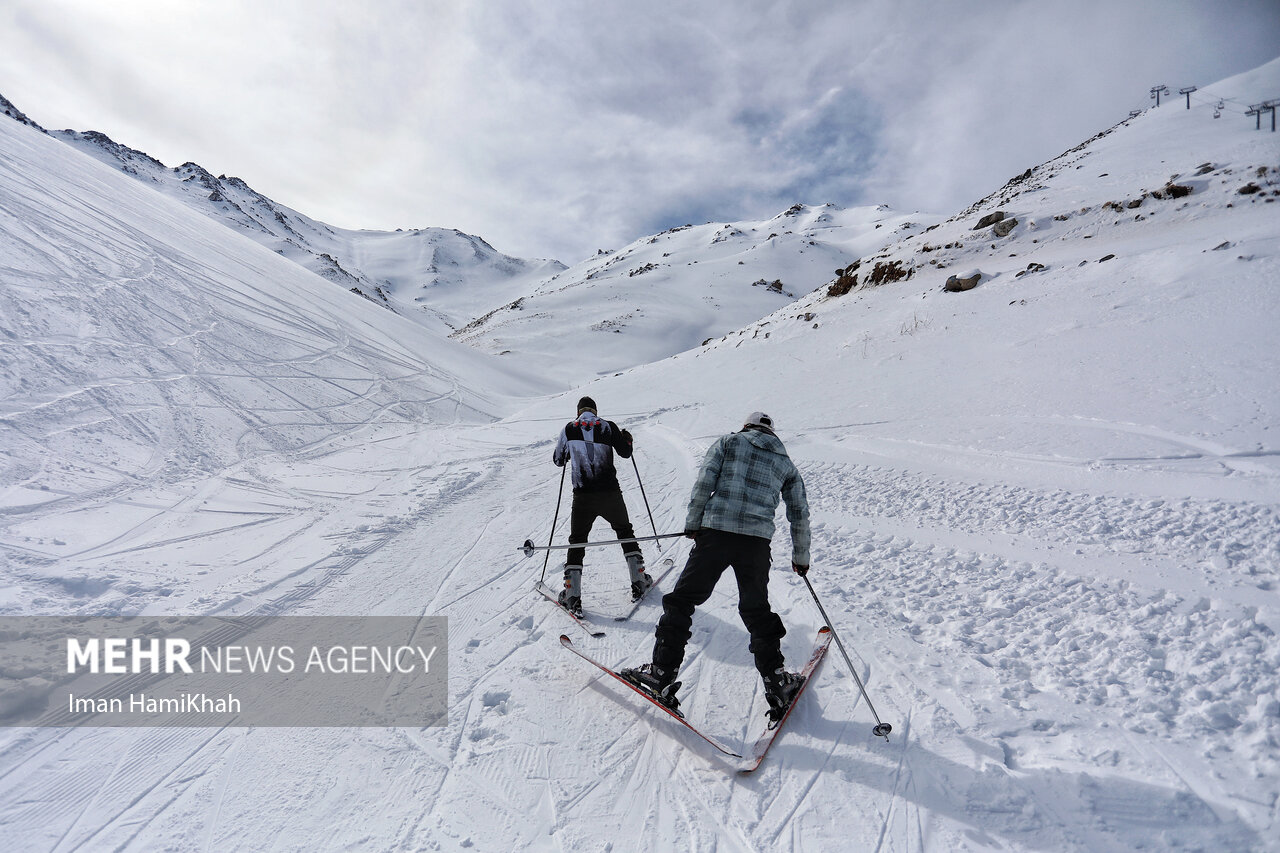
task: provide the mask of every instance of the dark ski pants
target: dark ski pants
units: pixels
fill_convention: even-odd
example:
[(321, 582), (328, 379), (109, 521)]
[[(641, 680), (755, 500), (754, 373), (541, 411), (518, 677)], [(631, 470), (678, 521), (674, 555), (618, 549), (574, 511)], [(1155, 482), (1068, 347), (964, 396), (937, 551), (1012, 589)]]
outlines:
[(786, 631), (781, 619), (772, 611), (768, 598), (768, 577), (771, 561), (769, 539), (709, 529), (703, 529), (698, 535), (689, 558), (673, 590), (663, 597), (663, 614), (657, 626), (653, 662), (660, 667), (677, 672), (684, 657), (685, 647), (691, 635), (692, 616), (696, 608), (706, 602), (724, 571), (730, 566), (734, 569), (739, 591), (739, 614), (750, 635), (749, 651), (754, 655), (757, 668), (762, 674), (772, 673), (784, 664), (779, 644)]
[[(604, 518), (612, 527), (618, 539), (635, 537), (621, 490), (600, 492), (574, 491), (571, 515), (571, 527), (568, 542), (572, 544), (586, 542), (596, 518)], [(585, 548), (569, 548), (565, 564), (572, 566), (583, 566)], [(625, 555), (640, 553), (639, 543), (631, 542), (621, 546)]]

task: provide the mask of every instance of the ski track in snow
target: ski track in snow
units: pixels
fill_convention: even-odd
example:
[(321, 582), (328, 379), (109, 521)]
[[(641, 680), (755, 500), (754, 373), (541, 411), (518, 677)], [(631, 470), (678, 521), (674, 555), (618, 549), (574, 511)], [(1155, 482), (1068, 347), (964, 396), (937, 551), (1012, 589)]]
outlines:
[[(319, 493), (291, 483), (329, 482), (330, 471), (347, 471), (344, 518), (366, 517), (294, 586), (282, 579), (242, 593), (233, 612), (397, 612), (405, 600), (450, 617), (450, 726), (417, 730), (31, 730), (9, 737), (0, 791), (3, 825), (39, 849), (68, 850), (144, 846), (235, 847), (234, 826), (266, 846), (357, 845), (392, 826), (400, 849), (607, 849), (598, 827), (617, 826), (612, 849), (630, 849), (625, 839), (680, 838), (692, 849), (953, 849), (957, 846), (1122, 850), (1169, 825), (1206, 842), (1232, 840), (1249, 850), (1262, 841), (1230, 812), (1206, 803), (1248, 799), (1247, 784), (1197, 791), (1179, 766), (1195, 766), (1197, 743), (1225, 749), (1269, 736), (1266, 721), (1245, 699), (1276, 691), (1276, 640), (1258, 622), (1160, 587), (1086, 576), (1087, 558), (1133, 559), (1176, 575), (1223, 556), (1243, 580), (1266, 577), (1272, 514), (1226, 501), (1158, 502), (954, 479), (877, 455), (859, 464), (843, 448), (809, 443), (799, 460), (814, 507), (816, 587), (852, 651), (889, 664), (862, 670), (880, 715), (896, 725), (890, 744), (869, 736), (870, 717), (834, 648), (762, 769), (741, 780), (681, 729), (640, 706), (556, 647), (567, 622), (530, 590), (541, 566), (512, 545), (549, 529), (557, 479), (546, 438), (519, 445), (524, 427), (496, 425), (460, 438), (444, 428), (386, 430), (374, 443), (344, 442), (254, 470), (276, 495), (305, 504)], [(731, 581), (724, 581), (695, 623), (681, 692), (692, 719), (732, 743), (749, 744), (763, 719), (763, 701), (750, 664)], [(701, 446), (669, 426), (640, 424), (638, 458), (659, 529), (678, 528)], [(647, 658), (657, 604), (650, 601), (631, 623), (605, 623), (608, 635), (591, 650), (603, 660), (623, 665)], [(784, 649), (795, 660), (819, 622), (802, 588), (780, 571), (772, 598), (790, 629)], [(611, 548), (588, 559), (587, 604), (625, 601), (625, 572)], [(322, 828), (301, 828), (285, 815), (304, 801), (335, 808)], [(1098, 766), (1149, 773), (1152, 785), (1097, 773)], [(285, 757), (308, 772), (273, 779), (269, 768)], [(647, 524), (637, 490), (628, 486), (636, 526)], [(85, 752), (98, 759), (76, 760), (73, 778), (56, 769)], [(418, 458), (432, 443), (450, 443), (449, 452)], [(371, 471), (355, 464), (375, 453), (381, 462)], [(575, 769), (586, 756), (597, 770), (585, 775)], [(263, 799), (279, 804), (256, 817)], [(1082, 830), (1081, 813), (1099, 825)]]

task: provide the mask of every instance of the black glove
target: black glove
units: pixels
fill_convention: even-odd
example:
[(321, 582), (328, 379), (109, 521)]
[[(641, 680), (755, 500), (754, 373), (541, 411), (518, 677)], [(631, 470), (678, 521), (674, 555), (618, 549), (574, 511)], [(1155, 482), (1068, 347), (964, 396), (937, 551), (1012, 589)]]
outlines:
[(633, 445), (633, 438), (631, 433), (628, 430), (624, 429), (621, 432), (621, 436), (624, 441), (628, 446)]
[(685, 537), (693, 540), (697, 539), (699, 532), (698, 530), (685, 530), (684, 535)]
[(794, 572), (802, 577), (806, 576), (809, 570), (809, 565), (801, 565), (794, 562), (793, 561), (792, 566)]

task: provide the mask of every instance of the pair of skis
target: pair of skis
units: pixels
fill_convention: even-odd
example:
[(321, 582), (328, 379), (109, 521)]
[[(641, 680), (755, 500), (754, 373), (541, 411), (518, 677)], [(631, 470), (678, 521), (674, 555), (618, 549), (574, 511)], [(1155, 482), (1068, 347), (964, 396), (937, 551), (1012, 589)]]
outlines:
[[(782, 711), (777, 720), (770, 719), (765, 731), (757, 739), (739, 772), (750, 773), (759, 767), (767, 752), (807, 686), (830, 645), (832, 633), (829, 627), (824, 626), (818, 633), (812, 653), (800, 673), (804, 680), (788, 706)], [(744, 759), (743, 755), (701, 731), (687, 720), (681, 713), (658, 700), (654, 695), (579, 649), (572, 642), (568, 636), (561, 634), (560, 639), (561, 644), (576, 655), (632, 690), (724, 755), (731, 758)]]
[[(590, 621), (565, 607), (559, 600), (559, 591), (552, 588), (542, 581), (537, 581), (534, 589), (552, 602), (557, 608), (568, 616), (591, 637), (598, 638), (605, 636), (604, 631), (595, 627)], [(614, 621), (626, 621), (632, 617), (652, 590), (657, 588), (661, 582), (674, 567), (674, 560), (666, 557), (659, 565), (659, 569), (657, 575), (652, 575), (654, 582), (644, 595), (633, 601), (629, 609), (624, 613), (613, 617)]]

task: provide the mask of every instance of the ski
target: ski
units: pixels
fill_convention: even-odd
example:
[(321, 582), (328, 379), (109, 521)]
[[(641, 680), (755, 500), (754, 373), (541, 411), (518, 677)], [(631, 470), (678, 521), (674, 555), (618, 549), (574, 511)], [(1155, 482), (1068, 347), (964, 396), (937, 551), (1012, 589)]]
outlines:
[(646, 700), (723, 754), (735, 758), (743, 758), (740, 754), (700, 731), (685, 719), (679, 712), (668, 707), (637, 685), (624, 678), (618, 673), (576, 648), (568, 636), (561, 634), (560, 639), (561, 644), (570, 651), (638, 694)]
[(816, 642), (810, 657), (800, 673), (804, 678), (803, 683), (779, 719), (775, 722), (771, 720), (753, 747), (748, 764), (738, 772), (743, 773), (750, 773), (759, 767), (771, 745), (800, 698), (824, 656), (831, 642), (832, 633), (829, 627), (825, 626), (818, 633)]
[(544, 582), (540, 581), (535, 584), (535, 589), (553, 603), (555, 607), (573, 620), (585, 631), (594, 638), (604, 637), (605, 633), (592, 627), (590, 623), (561, 604), (558, 598), (559, 593), (547, 586)]
[(638, 609), (645, 601), (650, 591), (657, 588), (663, 579), (671, 572), (675, 565), (674, 559), (669, 558), (665, 558), (660, 565), (662, 570), (655, 576), (653, 585), (639, 598), (634, 600), (630, 608), (623, 614), (614, 617), (615, 621), (626, 621), (632, 617)]

